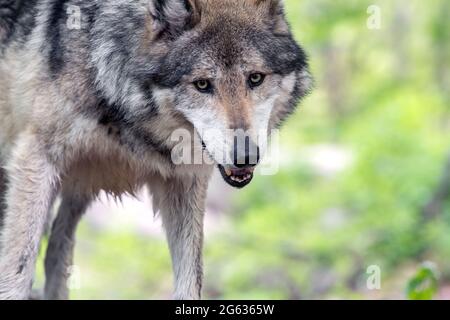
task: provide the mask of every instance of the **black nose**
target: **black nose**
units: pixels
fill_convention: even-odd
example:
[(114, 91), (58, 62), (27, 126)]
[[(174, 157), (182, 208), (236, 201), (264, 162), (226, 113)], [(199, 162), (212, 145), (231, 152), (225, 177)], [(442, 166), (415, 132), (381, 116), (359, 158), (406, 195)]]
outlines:
[(234, 143), (233, 162), (234, 166), (238, 168), (243, 168), (256, 166), (260, 160), (260, 150), (258, 146), (247, 136), (243, 139), (238, 139), (236, 136)]

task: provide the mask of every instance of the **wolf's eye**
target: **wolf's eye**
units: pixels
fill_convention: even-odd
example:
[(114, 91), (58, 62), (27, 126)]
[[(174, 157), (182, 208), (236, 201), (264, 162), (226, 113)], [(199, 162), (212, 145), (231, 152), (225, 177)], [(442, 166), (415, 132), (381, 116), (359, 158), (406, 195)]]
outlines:
[(194, 82), (194, 85), (199, 92), (206, 93), (211, 93), (212, 91), (212, 85), (210, 81), (208, 80), (201, 79)]
[(265, 79), (265, 75), (261, 73), (254, 73), (250, 75), (248, 80), (249, 82), (250, 87), (253, 88), (260, 86), (264, 81)]

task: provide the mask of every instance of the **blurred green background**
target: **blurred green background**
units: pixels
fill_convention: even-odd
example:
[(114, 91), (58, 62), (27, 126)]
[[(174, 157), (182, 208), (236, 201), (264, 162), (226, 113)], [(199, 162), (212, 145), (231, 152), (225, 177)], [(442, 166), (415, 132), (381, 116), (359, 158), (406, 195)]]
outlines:
[[(286, 11), (296, 37), (309, 54), (312, 72), (316, 81), (316, 88), (285, 126), (281, 134), (281, 165), (278, 174), (271, 176), (257, 176), (248, 188), (234, 193), (218, 179), (214, 182), (212, 199), (208, 203), (207, 233), (205, 241), (205, 297), (215, 299), (376, 299), (384, 298), (439, 299), (450, 298), (450, 146), (450, 42), (450, 2), (446, 0), (424, 1), (374, 1), (286, 0)], [(172, 277), (169, 253), (158, 221), (147, 208), (130, 201), (131, 206), (96, 205), (80, 226), (75, 258), (76, 276), (71, 293), (72, 299), (163, 299), (171, 297)], [(381, 289), (371, 290), (367, 285), (369, 266), (376, 266), (381, 272)], [(367, 22), (373, 12), (372, 4), (380, 8), (381, 28), (369, 28)], [(42, 266), (39, 262), (37, 286), (42, 285)], [(108, 215), (97, 211), (120, 210), (124, 212)], [(153, 226), (140, 227), (143, 221)]]

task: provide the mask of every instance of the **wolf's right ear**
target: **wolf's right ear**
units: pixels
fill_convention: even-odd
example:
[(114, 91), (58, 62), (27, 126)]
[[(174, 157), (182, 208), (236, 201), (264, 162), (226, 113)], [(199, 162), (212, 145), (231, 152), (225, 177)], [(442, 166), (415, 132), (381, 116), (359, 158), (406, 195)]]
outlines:
[(149, 3), (149, 12), (151, 17), (152, 31), (156, 37), (157, 37), (165, 33), (174, 36), (194, 27), (200, 20), (201, 12), (198, 0), (147, 0)]
[(289, 27), (286, 21), (284, 11), (284, 0), (253, 0), (256, 4), (256, 5), (264, 10), (271, 20), (273, 24), (273, 28), (274, 32), (284, 34), (289, 32)]

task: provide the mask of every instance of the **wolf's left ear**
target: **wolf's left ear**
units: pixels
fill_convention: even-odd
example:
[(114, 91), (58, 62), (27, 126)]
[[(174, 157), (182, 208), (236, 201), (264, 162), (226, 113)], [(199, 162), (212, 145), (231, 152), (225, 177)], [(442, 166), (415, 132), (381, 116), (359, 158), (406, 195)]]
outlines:
[(268, 14), (270, 20), (272, 24), (273, 31), (276, 33), (285, 34), (289, 34), (289, 26), (285, 18), (284, 9), (284, 0), (254, 0), (257, 6), (264, 10), (266, 14)]
[(200, 21), (200, 16), (201, 14), (198, 0), (149, 0), (149, 11), (152, 21), (152, 31), (158, 36), (164, 33), (175, 35), (192, 28)]

